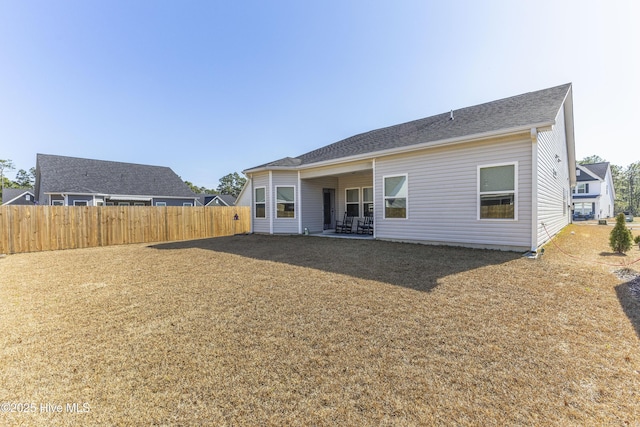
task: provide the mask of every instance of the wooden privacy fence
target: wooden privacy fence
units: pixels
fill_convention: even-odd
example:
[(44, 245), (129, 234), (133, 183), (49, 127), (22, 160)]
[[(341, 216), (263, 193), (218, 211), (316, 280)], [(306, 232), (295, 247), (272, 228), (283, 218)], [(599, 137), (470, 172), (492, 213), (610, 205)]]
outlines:
[(0, 206), (0, 254), (81, 248), (136, 243), (158, 242), (206, 238), (246, 233), (250, 232), (250, 208), (245, 206), (235, 207), (166, 207), (108, 206), (93, 207), (83, 206)]

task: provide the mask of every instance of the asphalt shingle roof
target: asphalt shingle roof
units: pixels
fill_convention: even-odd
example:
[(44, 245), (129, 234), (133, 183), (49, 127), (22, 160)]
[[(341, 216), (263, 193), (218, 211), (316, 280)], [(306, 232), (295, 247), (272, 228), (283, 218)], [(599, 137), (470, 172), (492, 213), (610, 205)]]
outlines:
[[(582, 164), (581, 166), (588, 170), (595, 175), (604, 180), (609, 166), (609, 162), (600, 162), (602, 163), (586, 164)], [(586, 174), (582, 174), (577, 177), (577, 181), (591, 181), (594, 179)]]
[(194, 194), (178, 175), (168, 167), (79, 158), (54, 155), (37, 154), (37, 168), (40, 178), (40, 192), (96, 193), (101, 194), (159, 196), (194, 198)]
[(454, 120), (450, 119), (451, 111), (441, 114), (359, 134), (293, 158), (288, 157), (255, 167), (293, 167), (336, 159), (425, 143), (457, 138), (506, 129), (546, 123), (553, 123), (571, 87), (569, 83), (563, 85), (511, 97), (453, 111)]
[(34, 189), (32, 188), (4, 188), (2, 195), (2, 203), (6, 203), (11, 200), (15, 199), (15, 198), (20, 196), (25, 193), (29, 192), (34, 195)]

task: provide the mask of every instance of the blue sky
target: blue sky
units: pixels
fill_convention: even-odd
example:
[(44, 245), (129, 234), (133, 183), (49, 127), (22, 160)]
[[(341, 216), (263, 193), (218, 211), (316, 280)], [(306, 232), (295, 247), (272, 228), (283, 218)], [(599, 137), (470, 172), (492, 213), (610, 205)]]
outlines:
[(640, 111), (640, 1), (522, 1), (332, 1), (202, 1), (88, 0), (29, 1), (0, 0), (0, 159), (13, 159), (17, 169), (34, 167), (36, 153), (43, 153), (169, 166), (185, 180), (214, 189), (223, 175), (287, 156), (295, 156), (358, 133), (572, 81), (577, 158), (595, 154), (623, 167), (640, 159), (636, 128)]

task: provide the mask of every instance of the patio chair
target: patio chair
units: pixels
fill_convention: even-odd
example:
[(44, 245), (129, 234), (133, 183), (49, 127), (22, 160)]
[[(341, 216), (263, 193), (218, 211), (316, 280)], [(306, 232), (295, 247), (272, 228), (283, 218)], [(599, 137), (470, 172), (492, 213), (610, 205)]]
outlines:
[(346, 212), (345, 213), (342, 221), (336, 221), (336, 225), (335, 230), (336, 233), (352, 233), (353, 219), (353, 217), (348, 216)]
[(373, 217), (369, 215), (366, 215), (361, 221), (360, 218), (357, 222), (356, 233), (359, 234), (373, 234)]

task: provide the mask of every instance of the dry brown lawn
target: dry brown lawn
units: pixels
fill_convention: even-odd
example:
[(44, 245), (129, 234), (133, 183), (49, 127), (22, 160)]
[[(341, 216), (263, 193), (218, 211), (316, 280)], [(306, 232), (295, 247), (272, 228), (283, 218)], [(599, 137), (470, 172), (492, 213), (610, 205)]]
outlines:
[[(640, 305), (626, 283), (611, 273), (619, 267), (595, 263), (619, 264), (640, 258), (637, 246), (625, 256), (611, 255), (607, 245), (610, 226), (572, 225), (555, 240), (566, 251), (580, 258), (572, 259), (550, 244), (541, 260), (529, 260), (512, 253), (370, 241), (291, 236), (241, 236), (157, 245), (137, 245), (12, 255), (0, 259), (0, 404), (13, 403), (9, 412), (0, 413), (0, 425), (614, 425), (640, 425)], [(74, 402), (89, 412), (74, 413), (65, 404)], [(62, 413), (47, 412), (47, 404), (61, 405)], [(30, 413), (10, 412), (32, 404)], [(640, 271), (640, 262), (630, 267)]]

